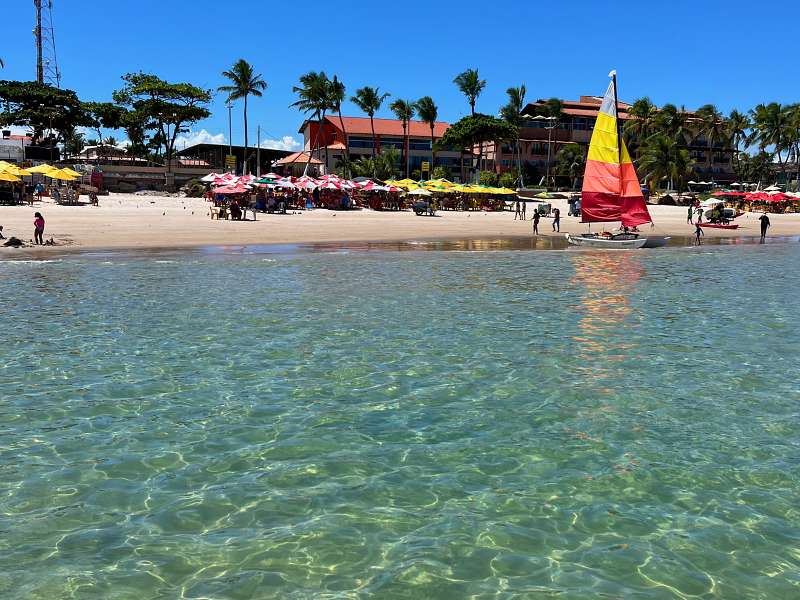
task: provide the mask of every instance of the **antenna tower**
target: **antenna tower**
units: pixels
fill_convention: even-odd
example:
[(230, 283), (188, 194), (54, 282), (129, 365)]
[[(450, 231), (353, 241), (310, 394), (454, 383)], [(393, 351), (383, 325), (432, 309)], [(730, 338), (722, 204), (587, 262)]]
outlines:
[(58, 66), (52, 12), (53, 0), (34, 0), (36, 12), (36, 26), (33, 32), (36, 40), (37, 56), (37, 83), (46, 84), (60, 88), (61, 74)]

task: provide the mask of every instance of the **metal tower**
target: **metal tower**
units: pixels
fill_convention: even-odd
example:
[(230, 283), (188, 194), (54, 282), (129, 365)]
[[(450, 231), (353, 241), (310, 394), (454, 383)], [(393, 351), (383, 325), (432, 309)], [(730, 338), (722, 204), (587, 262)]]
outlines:
[(37, 57), (37, 82), (41, 84), (45, 83), (60, 88), (61, 73), (58, 66), (52, 14), (53, 0), (34, 0), (36, 12), (36, 26), (33, 33), (36, 39)]

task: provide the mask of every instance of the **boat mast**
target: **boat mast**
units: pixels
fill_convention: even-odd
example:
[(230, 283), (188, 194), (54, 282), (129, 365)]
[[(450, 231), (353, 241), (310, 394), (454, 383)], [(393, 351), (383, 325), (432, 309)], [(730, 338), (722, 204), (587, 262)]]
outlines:
[[(622, 165), (622, 130), (620, 124), (618, 105), (617, 82), (617, 77), (616, 70), (612, 70), (610, 74), (612, 78), (614, 99), (614, 107), (615, 124), (617, 131), (617, 133), (618, 164)], [(623, 188), (622, 177), (620, 177), (619, 186), (620, 184), (620, 198), (623, 194)]]

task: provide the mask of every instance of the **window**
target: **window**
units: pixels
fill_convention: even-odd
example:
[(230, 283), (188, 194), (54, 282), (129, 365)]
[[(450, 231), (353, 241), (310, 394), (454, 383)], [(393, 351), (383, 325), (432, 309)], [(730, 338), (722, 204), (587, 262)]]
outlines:
[(409, 139), (409, 146), (410, 150), (414, 150), (431, 151), (431, 144), (430, 140), (418, 139)]
[(359, 137), (349, 136), (349, 146), (352, 148), (364, 148), (371, 149), (373, 146), (373, 141), (371, 137)]
[(403, 149), (403, 139), (387, 138), (381, 138), (379, 142), (381, 149), (394, 148), (399, 150)]

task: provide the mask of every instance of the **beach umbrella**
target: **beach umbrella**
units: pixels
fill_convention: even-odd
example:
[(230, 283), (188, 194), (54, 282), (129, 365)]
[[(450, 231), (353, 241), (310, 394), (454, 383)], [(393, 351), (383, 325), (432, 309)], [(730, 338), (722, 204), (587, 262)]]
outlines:
[(408, 195), (419, 196), (431, 196), (432, 194), (433, 193), (423, 188), (417, 188), (413, 190), (408, 192)]
[(764, 191), (769, 192), (778, 192), (782, 190), (776, 185), (772, 185), (764, 189)]
[(74, 177), (82, 177), (83, 173), (74, 170), (68, 167), (66, 167), (61, 169), (62, 172), (68, 174), (72, 175)]
[(223, 186), (213, 189), (213, 193), (216, 194), (228, 195), (237, 194), (243, 194), (249, 192), (248, 188), (241, 184), (238, 183), (233, 185)]
[(318, 186), (319, 189), (328, 190), (342, 190), (341, 185), (333, 180), (328, 180)]
[(45, 174), (47, 177), (64, 181), (75, 181), (76, 177), (67, 173), (63, 172), (63, 170), (56, 169), (49, 172)]
[(215, 173), (209, 173), (209, 174), (201, 178), (200, 179), (201, 182), (208, 183), (213, 183), (219, 176), (219, 174)]
[(30, 173), (46, 174), (52, 171), (57, 170), (56, 168), (48, 164), (40, 164), (40, 165), (26, 169)]
[(512, 189), (504, 187), (502, 187), (497, 189), (495, 193), (501, 195), (516, 195), (516, 191)]
[(29, 176), (33, 173), (25, 169), (20, 168), (15, 165), (11, 164), (7, 164), (3, 165), (0, 165), (0, 172), (2, 172), (17, 176), (18, 177)]
[(7, 182), (19, 182), (22, 180), (15, 175), (4, 171), (0, 171), (0, 181)]

